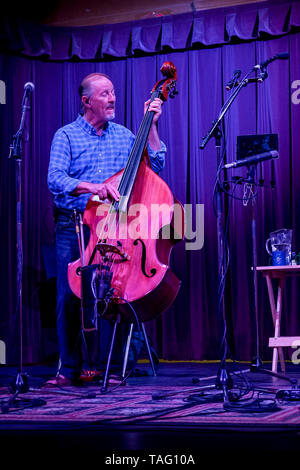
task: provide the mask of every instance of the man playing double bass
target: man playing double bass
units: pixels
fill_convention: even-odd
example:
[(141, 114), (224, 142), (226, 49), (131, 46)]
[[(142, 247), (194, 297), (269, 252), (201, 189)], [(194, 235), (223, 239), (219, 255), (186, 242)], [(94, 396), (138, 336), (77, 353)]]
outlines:
[[(57, 292), (57, 323), (58, 341), (61, 364), (59, 374), (46, 384), (64, 386), (77, 383), (82, 372), (81, 329), (80, 303), (71, 291), (68, 282), (68, 264), (79, 257), (79, 249), (73, 216), (74, 209), (79, 213), (83, 213), (91, 194), (98, 195), (101, 200), (107, 199), (118, 200), (120, 196), (118, 190), (113, 184), (104, 182), (111, 176), (123, 168), (126, 164), (135, 139), (131, 131), (118, 124), (114, 123), (116, 98), (113, 84), (107, 75), (100, 73), (92, 73), (83, 79), (79, 87), (79, 91), (82, 110), (75, 121), (57, 130), (52, 141), (48, 174), (48, 186), (54, 198), (56, 225)], [(156, 124), (161, 114), (162, 101), (156, 97), (150, 104), (147, 100), (144, 108), (154, 112), (148, 139), (148, 152), (153, 170), (158, 173), (164, 166), (166, 149), (159, 137)], [(101, 370), (105, 365), (110, 337), (109, 324), (105, 320), (99, 329), (99, 342), (100, 350), (91, 368)]]

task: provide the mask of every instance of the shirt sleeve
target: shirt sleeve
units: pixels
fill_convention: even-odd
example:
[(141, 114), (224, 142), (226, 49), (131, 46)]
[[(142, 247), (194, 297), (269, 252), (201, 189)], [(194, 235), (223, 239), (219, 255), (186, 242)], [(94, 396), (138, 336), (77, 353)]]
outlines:
[(58, 130), (55, 134), (52, 142), (50, 154), (50, 160), (48, 170), (48, 187), (52, 194), (57, 195), (68, 195), (73, 192), (80, 182), (80, 180), (69, 176), (69, 172), (71, 160), (71, 152), (69, 139), (66, 133), (62, 130)]
[(147, 148), (151, 164), (152, 170), (157, 173), (158, 173), (164, 168), (165, 164), (165, 157), (167, 149), (166, 146), (162, 140), (161, 142), (161, 149), (156, 151), (152, 150), (152, 149), (149, 143), (147, 144)]

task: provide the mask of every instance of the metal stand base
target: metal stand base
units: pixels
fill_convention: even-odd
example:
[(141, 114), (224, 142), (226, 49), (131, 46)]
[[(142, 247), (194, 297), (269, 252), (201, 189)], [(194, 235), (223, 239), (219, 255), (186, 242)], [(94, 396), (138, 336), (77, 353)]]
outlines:
[[(121, 315), (117, 313), (116, 321), (115, 319), (113, 330), (111, 342), (107, 362), (103, 384), (100, 391), (104, 394), (107, 390), (111, 361), (115, 340), (117, 329), (117, 327), (121, 320)], [(128, 360), (130, 346), (131, 344), (134, 325), (133, 323), (130, 323), (128, 336), (127, 339), (124, 357), (123, 364), (122, 375), (122, 379), (126, 378), (125, 377)], [(154, 377), (157, 375), (149, 343), (144, 324), (142, 321), (141, 325), (146, 346), (150, 362), (152, 369)]]
[(9, 410), (13, 405), (17, 397), (20, 393), (25, 393), (29, 390), (28, 383), (28, 376), (25, 374), (18, 373), (16, 377), (16, 380), (14, 384), (11, 384), (11, 388), (14, 393), (13, 394), (9, 400), (1, 405), (1, 409), (2, 413), (6, 413), (10, 411)]
[(262, 373), (287, 381), (293, 385), (294, 387), (298, 383), (297, 379), (287, 377), (286, 375), (276, 373), (276, 372), (269, 370), (264, 368), (261, 360), (259, 357), (255, 357), (252, 362), (250, 367), (250, 371), (253, 372), (258, 373)]
[[(128, 357), (131, 343), (134, 326), (133, 322), (132, 324), (131, 322), (129, 329), (124, 358), (123, 364), (122, 377), (125, 377), (128, 360)], [(145, 330), (145, 326), (143, 322), (140, 323), (142, 329), (143, 335), (145, 342), (147, 351), (151, 366), (153, 374), (153, 376), (157, 376), (157, 375), (149, 343), (146, 331)]]

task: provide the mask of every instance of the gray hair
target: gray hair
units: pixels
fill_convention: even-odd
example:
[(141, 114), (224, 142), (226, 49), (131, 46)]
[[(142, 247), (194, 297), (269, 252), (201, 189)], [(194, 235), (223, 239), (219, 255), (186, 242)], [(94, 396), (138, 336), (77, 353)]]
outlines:
[(79, 92), (80, 98), (81, 100), (82, 96), (86, 96), (89, 98), (92, 94), (92, 84), (93, 80), (98, 78), (103, 77), (109, 80), (111, 79), (108, 75), (98, 72), (100, 73), (92, 73), (86, 76), (81, 82), (79, 86)]
[(106, 78), (106, 79), (110, 80), (110, 78), (108, 75), (98, 72), (100, 73), (92, 73), (86, 76), (81, 82), (79, 86), (80, 106), (80, 114), (84, 115), (84, 108), (83, 104), (81, 100), (82, 96), (87, 96), (89, 100), (93, 93), (92, 81), (96, 79), (102, 77)]

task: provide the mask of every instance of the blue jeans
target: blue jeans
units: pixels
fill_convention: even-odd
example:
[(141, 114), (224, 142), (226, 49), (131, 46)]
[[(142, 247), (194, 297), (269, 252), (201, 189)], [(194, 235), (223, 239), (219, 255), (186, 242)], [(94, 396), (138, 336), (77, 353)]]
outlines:
[[(58, 341), (61, 363), (60, 373), (72, 380), (76, 380), (79, 376), (82, 368), (89, 368), (103, 370), (106, 364), (112, 333), (112, 325), (106, 320), (99, 317), (98, 330), (94, 332), (83, 333), (81, 322), (80, 300), (72, 292), (69, 286), (67, 275), (68, 271), (68, 263), (72, 262), (80, 257), (77, 237), (75, 229), (75, 224), (70, 216), (59, 214), (57, 218), (56, 231), (57, 290), (57, 309), (56, 307)], [(85, 226), (85, 243), (87, 243), (88, 237), (88, 228)], [(86, 341), (88, 351), (88, 357), (83, 346)]]

